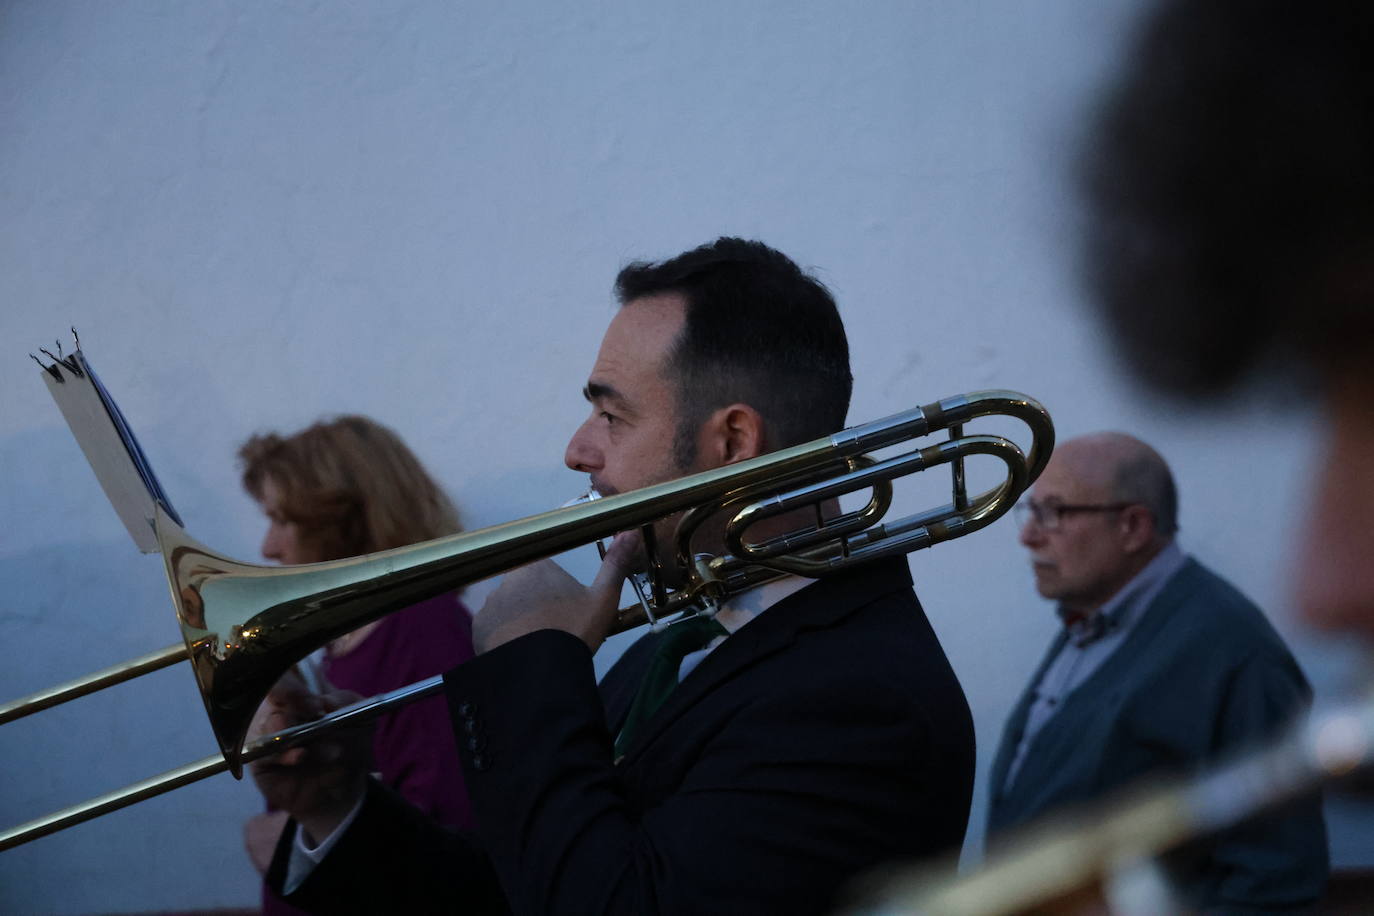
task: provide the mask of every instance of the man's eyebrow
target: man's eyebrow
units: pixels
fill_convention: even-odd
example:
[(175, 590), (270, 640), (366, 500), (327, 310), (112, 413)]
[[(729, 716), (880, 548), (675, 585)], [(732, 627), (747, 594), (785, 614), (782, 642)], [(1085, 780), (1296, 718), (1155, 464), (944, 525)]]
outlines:
[(608, 400), (623, 402), (624, 398), (616, 389), (603, 383), (595, 382), (589, 382), (583, 389), (583, 397), (590, 402)]

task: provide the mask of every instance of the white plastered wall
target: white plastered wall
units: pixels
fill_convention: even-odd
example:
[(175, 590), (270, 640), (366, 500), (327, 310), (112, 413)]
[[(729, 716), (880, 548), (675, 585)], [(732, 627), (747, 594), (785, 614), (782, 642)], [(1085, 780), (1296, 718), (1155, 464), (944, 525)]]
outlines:
[[(1259, 402), (1229, 417), (1190, 415), (1137, 394), (1124, 380), (1085, 311), (1072, 270), (1074, 214), (1067, 174), (1090, 90), (1114, 55), (1131, 0), (878, 3), (756, 2), (513, 4), (421, 2), (11, 2), (0, 5), (0, 637), (0, 700), (171, 642), (175, 635), (158, 558), (135, 553), (25, 355), (75, 325), (195, 536), (233, 556), (255, 558), (263, 521), (236, 481), (235, 446), (259, 429), (291, 430), (332, 412), (366, 412), (397, 428), (452, 492), (472, 528), (557, 506), (585, 485), (561, 464), (563, 445), (585, 410), (579, 391), (612, 306), (610, 281), (628, 259), (666, 257), (723, 233), (761, 238), (814, 269), (835, 292), (848, 325), (856, 376), (853, 422), (977, 387), (1019, 387), (1050, 406), (1063, 437), (1103, 428), (1129, 429), (1154, 443), (1174, 463), (1183, 497), (1183, 544), (1240, 585), (1292, 631), (1285, 581), (1310, 458), (1311, 417)], [(243, 905), (256, 899), (256, 879), (240, 850), (239, 822), (259, 805), (252, 788), (221, 777), (0, 856), (0, 912), (84, 913)], [(213, 751), (188, 671), (175, 669), (0, 732), (0, 819), (11, 824)], [(910, 560), (921, 597), (964, 683), (977, 721), (982, 774), (1008, 709), (1054, 630), (1008, 522)], [(1339, 686), (1339, 656), (1304, 640), (1300, 656), (1324, 693)], [(1333, 825), (1338, 860), (1369, 861), (1356, 824)], [(969, 846), (979, 842), (984, 787), (980, 783)]]

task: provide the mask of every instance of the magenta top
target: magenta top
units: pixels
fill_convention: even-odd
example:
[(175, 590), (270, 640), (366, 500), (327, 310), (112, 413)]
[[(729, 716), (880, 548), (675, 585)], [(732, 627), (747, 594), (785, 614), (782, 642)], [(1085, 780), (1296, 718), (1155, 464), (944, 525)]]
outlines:
[[(363, 641), (342, 657), (327, 658), (323, 667), (327, 680), (337, 688), (352, 690), (366, 698), (443, 673), (473, 656), (470, 613), (454, 595), (445, 594), (385, 617)], [(463, 784), (458, 753), (445, 697), (441, 693), (410, 704), (379, 718), (374, 735), (374, 764), (383, 782), (439, 823), (448, 826), (465, 827), (471, 824), (471, 812)]]

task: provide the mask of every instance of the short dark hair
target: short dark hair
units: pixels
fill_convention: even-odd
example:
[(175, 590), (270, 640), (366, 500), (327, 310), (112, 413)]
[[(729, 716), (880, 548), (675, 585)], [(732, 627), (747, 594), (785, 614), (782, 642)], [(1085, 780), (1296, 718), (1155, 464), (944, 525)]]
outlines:
[(1302, 5), (1276, 0), (1163, 0), (1143, 24), (1119, 77), (1104, 96), (1080, 172), (1089, 208), (1083, 256), (1092, 295), (1134, 370), (1160, 388), (1184, 394), (1214, 394), (1262, 368), (1368, 351), (1374, 330), (1374, 4), (1344, 0), (1310, 0)]
[(781, 253), (758, 241), (724, 237), (660, 263), (636, 262), (619, 271), (614, 290), (622, 306), (648, 296), (675, 292), (686, 300), (686, 317), (667, 368), (675, 376), (679, 413), (674, 455), (684, 466), (694, 458), (696, 431), (713, 410), (738, 401), (752, 406), (762, 417), (771, 450), (807, 441), (844, 428), (852, 387), (846, 334), (834, 300), (827, 288)]

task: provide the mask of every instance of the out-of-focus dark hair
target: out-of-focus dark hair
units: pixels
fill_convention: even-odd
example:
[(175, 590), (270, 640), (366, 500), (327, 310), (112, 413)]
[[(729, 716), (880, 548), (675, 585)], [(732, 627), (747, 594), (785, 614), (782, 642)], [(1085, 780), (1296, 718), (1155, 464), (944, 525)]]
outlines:
[(461, 530), (454, 506), (403, 441), (392, 430), (367, 418), (353, 415), (316, 423), (288, 437), (269, 433), (252, 436), (239, 450), (244, 488), (261, 502), (266, 481), (272, 481), (281, 499), (277, 509), (298, 527), (301, 542), (317, 561), (343, 558), (432, 539)]
[(1118, 78), (1105, 95), (1080, 166), (1089, 209), (1083, 255), (1091, 292), (1133, 368), (1161, 389), (1201, 395), (1225, 389), (1255, 370), (1319, 353), (1323, 359), (1370, 348), (1374, 338), (1374, 4), (1349, 0), (1206, 0), (1164, 0), (1144, 22)]
[(795, 444), (837, 431), (844, 426), (852, 388), (847, 337), (833, 297), (825, 286), (781, 253), (760, 242), (724, 237), (660, 263), (635, 262), (622, 269), (614, 289), (622, 306), (652, 294), (677, 293), (686, 299), (686, 318), (668, 368), (675, 378), (679, 413), (674, 452), (680, 464), (690, 463), (694, 456), (696, 431), (713, 410), (737, 402), (751, 405), (763, 417), (770, 450)]

